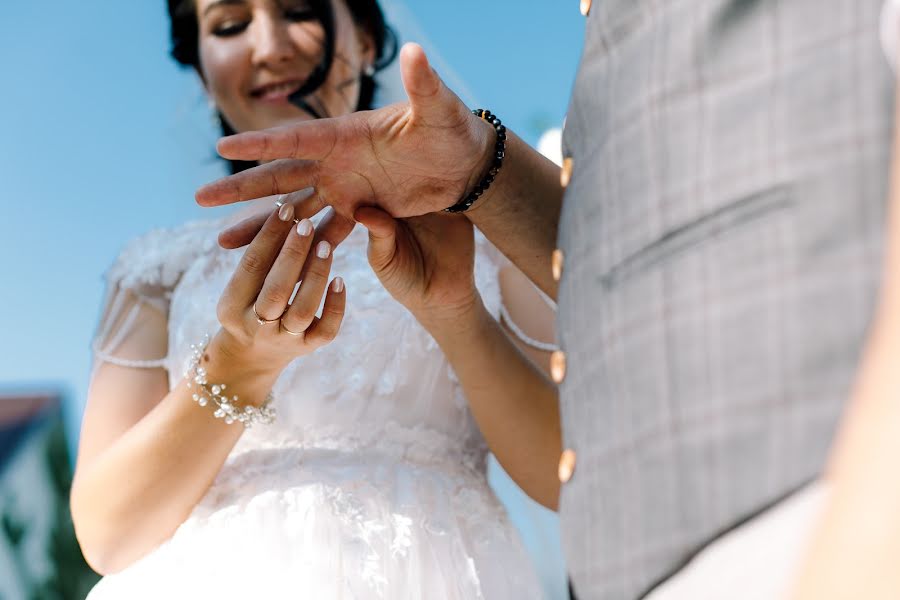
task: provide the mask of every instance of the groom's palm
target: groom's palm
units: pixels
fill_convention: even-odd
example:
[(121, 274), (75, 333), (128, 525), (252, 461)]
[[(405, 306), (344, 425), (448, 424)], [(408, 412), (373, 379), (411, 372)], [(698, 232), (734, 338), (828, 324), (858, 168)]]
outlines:
[(260, 132), (250, 132), (223, 139), (219, 145), (220, 154), (229, 159), (270, 162), (203, 187), (197, 193), (197, 201), (204, 205), (220, 205), (314, 187), (316, 194), (298, 206), (297, 216), (310, 216), (330, 204), (342, 218), (351, 219), (358, 206), (379, 206), (395, 217), (417, 216), (441, 210), (458, 202), (476, 182), (490, 162), (492, 129), (487, 124), (473, 117), (467, 108), (431, 69), (421, 49), (408, 48), (402, 56), (403, 79), (410, 101), (373, 111), (360, 112), (338, 118), (309, 121)]
[[(417, 216), (443, 209), (457, 202), (465, 193), (482, 157), (460, 150), (477, 146), (479, 133), (464, 108), (462, 115), (447, 114), (445, 121), (433, 125), (415, 116), (408, 104), (399, 104), (383, 109), (359, 114), (344, 122), (334, 122), (334, 148), (315, 166), (315, 186), (324, 202), (334, 207), (339, 214), (350, 217), (358, 206), (374, 204), (397, 218)], [(288, 182), (287, 189), (306, 182)]]

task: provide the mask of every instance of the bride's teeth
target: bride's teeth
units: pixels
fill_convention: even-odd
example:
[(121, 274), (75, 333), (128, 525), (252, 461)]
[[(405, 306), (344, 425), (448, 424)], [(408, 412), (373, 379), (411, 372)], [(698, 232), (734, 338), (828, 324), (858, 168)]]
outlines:
[(291, 84), (280, 84), (269, 87), (266, 93), (282, 93), (287, 91), (291, 89)]
[(296, 83), (287, 82), (285, 83), (268, 85), (261, 88), (255, 94), (260, 97), (266, 97), (274, 95), (278, 95), (289, 94), (298, 88)]

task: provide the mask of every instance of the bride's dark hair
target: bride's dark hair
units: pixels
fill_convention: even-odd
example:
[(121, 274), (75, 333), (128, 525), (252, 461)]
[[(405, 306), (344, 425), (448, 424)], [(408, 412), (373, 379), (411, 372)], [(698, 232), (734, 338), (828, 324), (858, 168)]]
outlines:
[[(171, 27), (171, 55), (180, 65), (192, 67), (200, 73), (199, 44), (199, 25), (194, 0), (167, 0)], [(355, 22), (366, 29), (372, 37), (376, 50), (375, 71), (383, 69), (395, 59), (398, 51), (397, 37), (387, 24), (377, 0), (344, 0)], [(323, 58), (308, 80), (301, 93), (308, 95), (317, 90), (326, 81), (334, 56), (334, 29), (331, 4), (333, 0), (313, 0), (309, 3), (319, 16), (325, 33)], [(357, 110), (371, 109), (377, 87), (374, 77), (365, 73), (360, 73), (360, 95)], [(231, 173), (235, 173), (256, 165), (240, 161), (229, 161)], [(219, 111), (218, 119), (224, 136), (236, 133)]]

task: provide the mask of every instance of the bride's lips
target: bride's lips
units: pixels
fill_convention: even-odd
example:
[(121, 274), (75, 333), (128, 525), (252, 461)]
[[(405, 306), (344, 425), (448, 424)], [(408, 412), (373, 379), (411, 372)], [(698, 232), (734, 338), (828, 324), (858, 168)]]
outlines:
[(292, 79), (260, 85), (251, 90), (250, 96), (257, 100), (268, 103), (277, 104), (288, 103), (288, 98), (301, 87), (302, 81), (296, 79)]

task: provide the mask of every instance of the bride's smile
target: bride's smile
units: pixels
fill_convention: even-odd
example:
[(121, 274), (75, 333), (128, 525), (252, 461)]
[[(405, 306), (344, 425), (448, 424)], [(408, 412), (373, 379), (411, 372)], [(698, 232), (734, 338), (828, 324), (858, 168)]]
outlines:
[[(194, 65), (210, 97), (234, 131), (259, 130), (306, 118), (341, 115), (356, 110), (360, 100), (364, 74), (376, 61), (376, 42), (368, 29), (357, 25), (351, 12), (344, 2), (312, 2), (305, 0), (196, 0), (199, 61)], [(291, 96), (327, 71), (327, 76), (298, 102), (291, 102)]]

